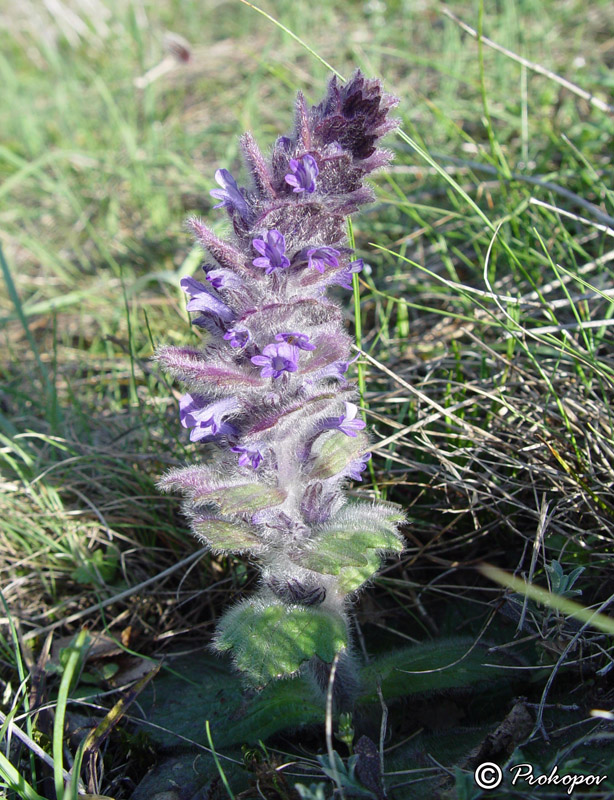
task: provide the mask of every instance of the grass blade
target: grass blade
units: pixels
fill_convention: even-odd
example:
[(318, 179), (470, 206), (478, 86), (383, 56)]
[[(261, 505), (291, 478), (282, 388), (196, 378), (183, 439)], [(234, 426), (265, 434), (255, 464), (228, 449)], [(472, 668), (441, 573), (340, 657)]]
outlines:
[(63, 753), (64, 726), (67, 703), (71, 684), (81, 657), (88, 646), (87, 642), (88, 634), (86, 629), (82, 629), (78, 635), (74, 645), (68, 649), (69, 653), (67, 663), (61, 678), (55, 714), (53, 734), (54, 780), (57, 800), (61, 800), (64, 795)]
[(537, 602), (559, 611), (567, 616), (575, 618), (600, 630), (610, 635), (614, 635), (614, 619), (585, 607), (571, 600), (524, 581), (492, 565), (484, 564), (478, 568), (481, 573), (490, 579), (520, 594), (524, 595)]
[(9, 789), (17, 793), (18, 796), (24, 800), (46, 800), (40, 796), (11, 763), (1, 751), (0, 753), (0, 773), (8, 785)]

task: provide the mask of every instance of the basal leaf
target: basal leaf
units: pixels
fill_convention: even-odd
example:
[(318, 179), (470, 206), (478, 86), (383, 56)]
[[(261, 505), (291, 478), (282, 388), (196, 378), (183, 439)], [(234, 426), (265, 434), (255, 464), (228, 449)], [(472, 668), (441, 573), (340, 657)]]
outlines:
[(154, 743), (170, 750), (181, 743), (178, 734), (200, 744), (208, 744), (203, 720), (209, 719), (215, 747), (225, 748), (246, 743), (255, 744), (282, 730), (320, 722), (324, 719), (325, 709), (321, 698), (307, 678), (299, 677), (271, 683), (259, 693), (248, 697), (238, 689), (236, 674), (226, 660), (205, 651), (173, 659), (173, 672), (163, 669), (154, 680), (154, 688), (146, 689), (140, 699), (147, 719), (157, 724), (149, 730)]
[[(503, 651), (497, 653), (482, 645), (476, 646), (474, 640), (469, 637), (450, 637), (413, 645), (378, 656), (361, 671), (362, 691), (361, 700), (372, 702), (377, 700), (379, 686), (384, 695), (385, 699), (478, 684), (501, 679), (509, 683), (513, 676), (510, 669), (509, 656)], [(519, 675), (524, 667), (518, 663)]]

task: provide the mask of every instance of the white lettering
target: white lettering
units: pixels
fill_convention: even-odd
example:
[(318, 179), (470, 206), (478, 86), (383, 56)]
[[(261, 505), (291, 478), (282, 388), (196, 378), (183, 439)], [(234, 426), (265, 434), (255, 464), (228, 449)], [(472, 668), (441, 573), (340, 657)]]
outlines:
[(607, 777), (607, 775), (598, 776), (594, 775), (573, 774), (573, 773), (562, 775), (558, 774), (558, 766), (554, 765), (549, 775), (543, 774), (535, 777), (533, 766), (527, 763), (511, 766), (509, 769), (513, 776), (511, 782), (514, 787), (520, 779), (532, 786), (536, 785), (541, 786), (553, 784), (555, 785), (560, 784), (567, 787), (567, 794), (571, 795), (576, 787), (584, 784), (587, 786), (600, 785)]
[[(533, 775), (533, 769), (532, 765), (528, 764), (520, 764), (514, 766), (510, 768), (510, 772), (517, 771), (512, 780), (512, 785), (516, 785), (517, 779), (525, 779)], [(522, 773), (520, 771), (526, 768), (526, 772)]]
[(557, 784), (561, 781), (562, 776), (558, 775), (558, 768), (555, 764), (548, 778), (547, 782), (548, 784), (552, 783)]

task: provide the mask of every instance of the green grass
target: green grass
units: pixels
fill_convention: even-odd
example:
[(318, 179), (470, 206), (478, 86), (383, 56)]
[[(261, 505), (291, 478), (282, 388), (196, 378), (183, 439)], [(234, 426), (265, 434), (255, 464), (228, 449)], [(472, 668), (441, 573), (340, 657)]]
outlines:
[[(248, 563), (206, 555), (174, 571), (171, 567), (195, 553), (174, 499), (158, 495), (154, 483), (163, 470), (195, 456), (177, 423), (178, 388), (169, 385), (150, 360), (155, 345), (193, 340), (178, 280), (197, 271), (200, 257), (183, 229), (187, 215), (208, 215), (215, 168), (238, 169), (238, 134), (249, 128), (264, 147), (289, 128), (295, 91), (317, 100), (329, 75), (322, 59), (347, 77), (357, 65), (398, 96), (403, 135), (387, 141), (396, 156), (391, 169), (376, 177), (377, 203), (352, 221), (357, 250), (370, 267), (345, 303), (347, 318), (361, 332), (363, 401), (376, 441), (370, 487), (408, 509), (407, 552), (390, 565), (357, 606), (356, 619), (370, 652), (457, 633), (485, 637), (531, 668), (517, 691), (529, 697), (551, 734), (573, 725), (559, 752), (570, 753), (584, 735), (603, 735), (607, 722), (590, 720), (590, 708), (611, 708), (612, 638), (567, 618), (564, 609), (501, 590), (474, 569), (484, 560), (554, 593), (552, 563), (569, 575), (580, 566), (576, 600), (593, 612), (612, 596), (612, 533), (614, 522), (613, 318), (614, 202), (611, 156), (614, 118), (572, 91), (471, 38), (433, 2), (334, 2), (325, 6), (282, 0), (262, 7), (316, 53), (240, 2), (107, 3), (90, 16), (79, 0), (72, 0), (77, 19), (11, 9), (0, 34), (0, 131), (0, 233), (4, 287), (0, 289), (0, 581), (5, 605), (0, 644), (0, 709), (51, 755), (61, 753), (48, 706), (78, 713), (82, 681), (67, 696), (57, 655), (43, 657), (46, 634), (70, 638), (85, 624), (114, 638), (119, 679), (139, 660), (127, 650), (156, 658), (209, 639), (217, 616), (230, 597), (253, 587), (256, 575)], [(611, 103), (614, 23), (607, 3), (517, 1), (496, 6), (454, 1), (451, 12), (495, 42)], [(0, 772), (18, 795), (52, 794), (42, 763), (3, 733)], [(90, 790), (127, 798), (153, 758), (137, 771), (83, 769)], [(191, 58), (145, 86), (137, 82), (167, 56), (163, 35), (170, 30), (191, 42)], [(461, 694), (453, 700), (477, 731), (494, 729), (510, 710), (501, 699), (491, 719)], [(386, 757), (398, 774), (388, 784), (409, 782), (414, 753), (403, 746)], [(401, 707), (391, 706), (389, 748), (420, 729), (404, 726)], [(108, 761), (120, 764), (131, 746), (115, 731)], [(416, 736), (428, 752), (438, 753), (438, 729)], [(550, 703), (581, 706), (577, 716), (547, 710)], [(93, 689), (114, 694), (122, 683), (101, 678)], [(469, 774), (468, 748), (448, 762)], [(302, 755), (313, 763), (323, 740), (315, 738)], [(461, 780), (438, 789), (466, 798)], [(446, 711), (446, 699), (435, 694), (431, 709)], [(104, 711), (81, 706), (97, 723)], [(56, 793), (60, 793), (62, 758), (56, 766)]]

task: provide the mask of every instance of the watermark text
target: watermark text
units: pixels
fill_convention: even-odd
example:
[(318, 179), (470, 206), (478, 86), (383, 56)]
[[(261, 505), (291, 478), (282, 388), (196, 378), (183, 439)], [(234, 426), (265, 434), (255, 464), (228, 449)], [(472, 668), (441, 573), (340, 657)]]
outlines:
[[(606, 775), (597, 775), (572, 773), (560, 774), (556, 765), (552, 769), (549, 774), (535, 774), (533, 765), (526, 763), (511, 766), (508, 770), (511, 776), (511, 785), (515, 786), (524, 782), (530, 786), (559, 785), (566, 788), (567, 794), (571, 795), (576, 788), (581, 786), (586, 787), (598, 786), (606, 779)], [(477, 785), (482, 789), (486, 791), (494, 790), (502, 784), (504, 777), (503, 770), (495, 762), (484, 762), (475, 769), (474, 778)]]

